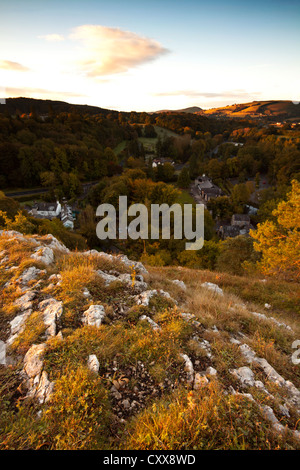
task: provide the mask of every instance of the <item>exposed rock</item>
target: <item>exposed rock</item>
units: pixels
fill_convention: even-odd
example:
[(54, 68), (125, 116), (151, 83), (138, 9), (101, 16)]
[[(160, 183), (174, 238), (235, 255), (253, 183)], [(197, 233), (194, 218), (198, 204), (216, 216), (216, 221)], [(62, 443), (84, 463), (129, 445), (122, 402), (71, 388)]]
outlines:
[(38, 400), (41, 404), (47, 402), (50, 398), (54, 388), (54, 382), (50, 382), (48, 378), (48, 375), (46, 371), (43, 371), (40, 377), (37, 385), (36, 388), (32, 388), (29, 393), (29, 395), (34, 395)]
[(56, 281), (54, 280), (58, 281), (62, 279), (62, 276), (59, 274), (52, 274), (48, 279), (51, 281)]
[(195, 318), (195, 315), (193, 314), (188, 313), (180, 312), (180, 314), (184, 320), (185, 319), (187, 321), (191, 320)]
[(231, 371), (230, 371), (233, 375), (239, 379), (243, 386), (254, 386), (255, 380), (253, 371), (248, 367), (244, 366), (245, 367), (240, 367), (239, 369), (235, 369)]
[(126, 266), (133, 266), (133, 268), (137, 271), (141, 273), (148, 274), (148, 272), (142, 263), (140, 262), (130, 260), (126, 255), (118, 255), (117, 258), (119, 260)]
[(132, 286), (137, 290), (139, 291), (146, 290), (148, 286), (147, 285), (143, 280), (143, 277), (138, 275), (135, 276), (134, 283), (132, 277), (130, 274), (121, 274), (117, 279), (122, 282), (130, 286)]
[(159, 291), (158, 291), (160, 295), (168, 299), (169, 300), (170, 300), (176, 304), (177, 304), (177, 301), (172, 298), (169, 293), (160, 289)]
[(193, 340), (197, 342), (199, 347), (205, 351), (207, 356), (210, 358), (212, 357), (211, 349), (211, 345), (210, 345), (209, 341), (208, 341), (204, 339), (201, 342), (198, 336), (195, 336), (194, 335)]
[(209, 381), (205, 375), (202, 375), (196, 372), (193, 386), (194, 390), (198, 390), (206, 386), (209, 382)]
[(88, 310), (85, 311), (83, 315), (82, 322), (87, 325), (92, 326), (100, 327), (105, 316), (105, 310), (103, 306), (101, 305), (91, 305)]
[(127, 399), (126, 399), (122, 401), (122, 405), (125, 409), (129, 409), (131, 405), (130, 406), (130, 401)]
[(99, 371), (100, 365), (98, 360), (96, 356), (97, 355), (91, 354), (93, 355), (89, 355), (88, 362), (88, 368), (93, 372), (98, 373)]
[(192, 384), (194, 380), (194, 369), (193, 364), (190, 358), (185, 354), (180, 354), (185, 363), (185, 370), (187, 374), (188, 378), (187, 381)]
[(63, 304), (61, 301), (57, 301), (55, 298), (51, 298), (44, 301), (40, 302), (39, 307), (43, 312), (43, 318), (44, 322), (47, 327), (46, 334), (48, 336), (56, 336), (56, 323), (62, 314), (63, 310)]
[(84, 288), (82, 294), (83, 292), (83, 296), (86, 297), (86, 298), (91, 296), (91, 295), (88, 289), (86, 288)]
[(51, 243), (49, 243), (51, 244), (47, 243), (47, 246), (53, 250), (57, 250), (64, 253), (69, 253), (70, 251), (66, 246), (55, 238), (52, 234), (48, 234), (48, 235), (44, 237), (44, 240), (49, 241), (50, 239)]
[[(28, 309), (22, 314), (18, 315), (11, 321), (10, 322), (11, 332), (11, 336), (15, 336), (20, 334), (23, 330), (25, 325), (26, 319), (31, 315), (32, 311), (32, 309)], [(10, 345), (11, 341), (11, 337), (8, 342)]]
[(15, 305), (19, 307), (21, 311), (27, 310), (32, 308), (32, 301), (35, 297), (37, 292), (29, 290), (27, 292), (18, 299), (15, 301)]
[(186, 290), (186, 286), (184, 282), (180, 280), (174, 279), (176, 280), (172, 280), (172, 282), (184, 290)]
[(118, 281), (118, 277), (114, 276), (115, 275), (108, 274), (101, 270), (97, 270), (97, 274), (102, 277), (105, 282), (106, 287), (107, 286), (113, 282)]
[(154, 331), (156, 331), (161, 330), (160, 326), (149, 317), (145, 315), (142, 315), (140, 318), (140, 320), (144, 321), (144, 320), (148, 321)]
[(214, 368), (210, 366), (206, 369), (206, 370), (205, 374), (207, 375), (216, 376), (217, 374), (217, 370)]
[(54, 259), (54, 254), (52, 248), (48, 247), (50, 246), (45, 246), (47, 247), (36, 248), (35, 253), (31, 255), (31, 258), (35, 259), (35, 260), (43, 263), (47, 265), (53, 263)]
[(223, 290), (217, 285), (213, 283), (209, 282), (204, 282), (206, 283), (202, 283), (201, 286), (206, 288), (220, 295), (224, 295)]
[(280, 322), (273, 317), (267, 317), (266, 315), (256, 312), (251, 312), (251, 314), (255, 316), (264, 320), (271, 321), (275, 324), (280, 327), (283, 327), (289, 330), (289, 331), (293, 331), (291, 327), (288, 325), (282, 322)]
[(44, 343), (36, 345), (32, 345), (30, 349), (27, 352), (24, 358), (24, 367), (23, 369), (26, 374), (29, 378), (33, 378), (40, 374), (42, 370), (43, 364), (43, 358), (46, 346), (45, 343)]
[(32, 266), (30, 267), (24, 271), (18, 280), (21, 284), (26, 284), (26, 285), (31, 281), (37, 278), (37, 276), (46, 271), (43, 271), (35, 267), (36, 266)]
[(259, 365), (265, 374), (268, 380), (284, 388), (288, 391), (290, 395), (289, 399), (286, 400), (286, 404), (291, 403), (296, 406), (299, 411), (300, 409), (300, 391), (295, 387), (293, 383), (287, 380), (287, 381), (268, 363), (266, 359), (257, 357), (256, 353), (247, 345), (243, 343), (239, 348), (245, 358), (250, 364), (253, 363)]
[(152, 297), (152, 296), (157, 295), (157, 290), (147, 290), (135, 297), (137, 305), (141, 305), (148, 306), (149, 304), (149, 302)]

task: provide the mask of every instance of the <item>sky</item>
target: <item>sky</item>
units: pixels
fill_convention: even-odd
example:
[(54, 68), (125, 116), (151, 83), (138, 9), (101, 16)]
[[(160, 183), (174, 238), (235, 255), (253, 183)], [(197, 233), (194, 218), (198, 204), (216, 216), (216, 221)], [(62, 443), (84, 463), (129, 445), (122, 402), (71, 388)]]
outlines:
[(204, 109), (259, 100), (300, 100), (300, 0), (209, 0), (125, 0), (51, 0), (0, 0), (0, 98), (21, 96), (66, 101), (70, 103), (86, 104), (122, 111), (155, 111), (165, 109), (180, 109), (192, 106), (198, 106)]

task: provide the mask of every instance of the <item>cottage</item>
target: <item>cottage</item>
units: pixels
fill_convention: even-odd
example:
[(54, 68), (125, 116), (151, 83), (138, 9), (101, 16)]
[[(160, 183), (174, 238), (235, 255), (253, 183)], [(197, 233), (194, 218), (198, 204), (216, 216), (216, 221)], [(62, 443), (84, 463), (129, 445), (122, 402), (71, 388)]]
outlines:
[(201, 195), (205, 201), (209, 201), (213, 198), (216, 198), (222, 195), (222, 191), (219, 187), (215, 186), (214, 186), (210, 188), (205, 188), (201, 189)]
[(241, 228), (249, 228), (250, 224), (250, 219), (249, 215), (245, 214), (233, 214), (231, 221), (231, 225), (240, 227)]
[(61, 205), (58, 200), (56, 203), (38, 202), (37, 201), (29, 212), (30, 214), (37, 218), (45, 218), (50, 219), (59, 217), (59, 216), (61, 212)]
[(208, 189), (213, 187), (214, 186), (211, 179), (209, 178), (204, 174), (203, 175), (196, 178), (195, 183), (201, 193), (201, 189), (205, 189), (206, 188)]
[(68, 228), (73, 229), (74, 227), (74, 222), (72, 208), (66, 204), (65, 203), (62, 207), (61, 214), (61, 220), (64, 226)]
[(223, 225), (219, 227), (218, 231), (218, 235), (221, 239), (232, 238), (237, 236), (240, 235), (240, 231), (238, 227), (237, 226), (227, 225)]
[(58, 200), (56, 203), (36, 202), (33, 207), (28, 209), (28, 213), (34, 217), (42, 219), (47, 219), (51, 220), (56, 218), (60, 218), (62, 222), (65, 227), (73, 229), (74, 227), (74, 221), (72, 209), (64, 200), (62, 206)]

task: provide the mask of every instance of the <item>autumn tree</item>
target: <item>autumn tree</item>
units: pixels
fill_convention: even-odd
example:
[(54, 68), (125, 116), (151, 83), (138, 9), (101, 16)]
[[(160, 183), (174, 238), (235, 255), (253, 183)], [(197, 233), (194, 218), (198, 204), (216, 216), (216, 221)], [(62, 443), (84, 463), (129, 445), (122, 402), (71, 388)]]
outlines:
[(262, 253), (262, 258), (258, 265), (262, 272), (268, 275), (280, 275), (288, 280), (299, 280), (300, 274), (300, 184), (297, 180), (293, 180), (291, 192), (287, 196), (287, 200), (279, 203), (277, 207), (272, 213), (274, 220), (268, 220), (258, 226), (256, 231), (251, 230), (250, 235), (255, 239), (254, 246), (255, 250)]

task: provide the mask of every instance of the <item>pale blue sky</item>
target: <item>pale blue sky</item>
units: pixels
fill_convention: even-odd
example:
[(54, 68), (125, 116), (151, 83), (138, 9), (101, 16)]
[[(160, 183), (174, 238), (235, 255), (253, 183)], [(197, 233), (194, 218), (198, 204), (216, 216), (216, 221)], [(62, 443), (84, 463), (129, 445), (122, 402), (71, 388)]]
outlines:
[(248, 2), (242, 1), (163, 0), (141, 1), (64, 0), (40, 1), (0, 0), (1, 21), (0, 28), (0, 90), (6, 89), (6, 96), (29, 96), (64, 100), (75, 103), (86, 103), (121, 110), (144, 110), (149, 111), (168, 108), (174, 109), (194, 105), (206, 108), (259, 99), (284, 99), (299, 100), (300, 66), (299, 56), (300, 44), (300, 2), (292, 0), (285, 1), (265, 0)]

